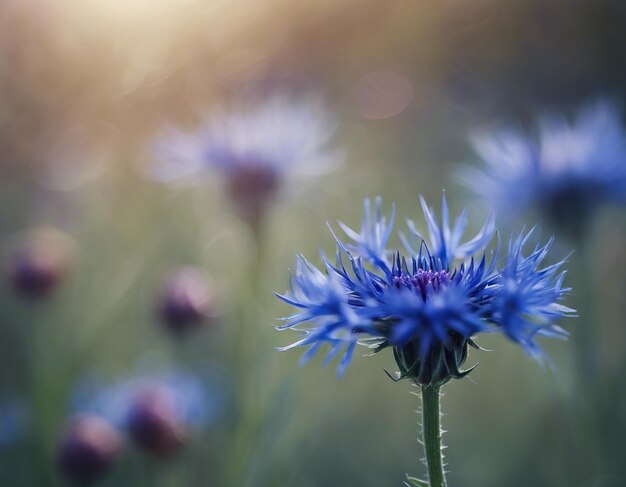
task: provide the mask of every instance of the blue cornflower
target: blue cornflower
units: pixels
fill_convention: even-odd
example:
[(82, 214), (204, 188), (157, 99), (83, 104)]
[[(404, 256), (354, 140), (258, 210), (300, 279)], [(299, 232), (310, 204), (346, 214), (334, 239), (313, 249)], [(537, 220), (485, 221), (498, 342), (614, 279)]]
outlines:
[(30, 420), (30, 412), (27, 404), (22, 400), (12, 396), (0, 397), (0, 449), (11, 445), (19, 439), (24, 433)]
[(152, 170), (154, 178), (167, 182), (199, 175), (214, 169), (223, 176), (226, 190), (240, 216), (252, 225), (257, 225), (269, 208), (281, 189), (294, 186), (293, 182), (329, 172), (339, 160), (339, 155), (328, 148), (337, 126), (335, 122), (324, 109), (319, 99), (310, 98), (294, 100), (289, 97), (276, 95), (262, 104), (226, 113), (219, 113), (211, 117), (195, 131), (188, 133), (173, 129), (156, 144), (156, 158), (160, 161)]
[(514, 130), (508, 129), (475, 137), (473, 141), (476, 151), (485, 164), (485, 170), (470, 169), (465, 173), (464, 182), (476, 193), (486, 198), (491, 205), (508, 214), (516, 214), (527, 209), (535, 209), (542, 215), (548, 216), (555, 224), (574, 235), (578, 235), (584, 230), (585, 224), (600, 207), (610, 203), (626, 204), (626, 135), (617, 108), (606, 101), (598, 101), (583, 108), (572, 122), (556, 115), (540, 118), (536, 136), (529, 136)]
[(121, 429), (127, 429), (131, 420), (133, 405), (139, 399), (146, 396), (157, 396), (165, 399), (171, 420), (188, 429), (200, 429), (219, 420), (225, 409), (226, 397), (224, 381), (213, 370), (200, 374), (181, 368), (165, 367), (148, 360), (147, 370), (142, 367), (137, 373), (124, 377), (109, 379), (103, 378), (97, 374), (91, 374), (83, 378), (74, 390), (70, 398), (70, 407), (73, 413), (85, 413), (94, 414), (104, 418)]
[[(351, 242), (345, 243), (335, 236), (337, 245), (336, 260), (332, 262), (325, 258), (323, 272), (299, 255), (290, 280), (290, 291), (278, 297), (297, 309), (279, 329), (293, 329), (302, 333), (301, 339), (281, 350), (303, 347), (309, 348), (303, 358), (307, 360), (325, 343), (330, 344), (329, 360), (342, 352), (339, 374), (345, 371), (358, 344), (367, 345), (376, 352), (391, 346), (401, 377), (410, 377), (421, 385), (441, 385), (450, 379), (463, 377), (468, 371), (460, 370), (467, 356), (468, 346), (476, 346), (472, 337), (482, 332), (500, 331), (537, 359), (543, 359), (543, 353), (535, 341), (537, 336), (564, 337), (566, 333), (553, 322), (558, 318), (571, 315), (574, 311), (560, 304), (570, 289), (562, 286), (564, 273), (561, 269), (564, 261), (542, 268), (553, 241), (537, 246), (526, 256), (523, 251), (533, 231), (511, 240), (504, 262), (499, 266), (499, 250), (489, 257), (487, 247), (493, 236), (495, 219), (491, 213), (480, 232), (466, 243), (461, 241), (468, 220), (464, 211), (451, 230), (446, 199), (444, 193), (441, 224), (437, 220), (432, 209), (421, 200), (430, 235), (428, 240), (422, 239), (413, 222), (408, 222), (410, 238), (403, 237), (407, 254), (387, 247), (392, 230), (393, 216), (388, 220), (383, 216), (381, 199), (377, 199), (373, 213), (369, 201), (365, 200), (365, 215), (359, 233), (341, 224)], [(419, 238), (420, 244), (410, 243)]]

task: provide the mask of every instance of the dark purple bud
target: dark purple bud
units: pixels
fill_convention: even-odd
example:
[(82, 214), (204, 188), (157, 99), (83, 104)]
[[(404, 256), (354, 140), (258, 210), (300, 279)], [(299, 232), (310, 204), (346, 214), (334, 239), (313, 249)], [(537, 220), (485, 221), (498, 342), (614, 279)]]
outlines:
[(129, 433), (135, 443), (141, 448), (154, 455), (162, 457), (170, 456), (183, 446), (185, 439), (185, 428), (176, 410), (174, 398), (169, 390), (163, 386), (143, 391), (136, 396), (130, 408), (128, 423)]
[(59, 468), (66, 477), (75, 482), (83, 484), (89, 483), (103, 475), (110, 469), (117, 459), (122, 448), (123, 443), (122, 438), (116, 429), (103, 419), (93, 415), (79, 415), (74, 419), (64, 434), (59, 444), (57, 454)]
[(159, 303), (159, 312), (163, 323), (173, 332), (177, 334), (182, 334), (197, 328), (209, 322), (215, 317), (214, 298), (205, 279), (198, 271), (192, 268), (183, 268), (178, 271), (166, 281)]
[(227, 186), (228, 193), (241, 217), (247, 222), (254, 227), (258, 226), (272, 203), (280, 186), (280, 177), (275, 169), (266, 165), (259, 164), (234, 168), (228, 173)]
[(8, 271), (10, 281), (15, 290), (21, 295), (28, 298), (41, 298), (49, 295), (55, 290), (65, 277), (68, 272), (71, 261), (71, 243), (69, 238), (54, 230), (36, 230), (30, 234), (18, 244), (10, 258)]

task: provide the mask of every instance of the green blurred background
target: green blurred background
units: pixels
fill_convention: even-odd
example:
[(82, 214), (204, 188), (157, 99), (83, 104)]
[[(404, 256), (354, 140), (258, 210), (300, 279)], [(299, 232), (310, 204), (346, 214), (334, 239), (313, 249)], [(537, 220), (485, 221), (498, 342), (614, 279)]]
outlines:
[[(419, 220), (418, 195), (422, 194), (437, 207), (444, 187), (454, 210), (469, 207), (475, 231), (487, 210), (467, 197), (454, 178), (459, 165), (476, 161), (466, 138), (472, 130), (507, 120), (522, 126), (546, 109), (569, 109), (600, 94), (623, 99), (626, 82), (626, 4), (619, 1), (321, 1), (317, 2), (164, 0), (5, 0), (0, 7), (0, 243), (7, 254), (16, 235), (39, 225), (55, 226), (72, 236), (77, 250), (69, 278), (49, 300), (35, 303), (18, 299), (5, 282), (0, 290), (0, 392), (23, 398), (27, 405), (24, 433), (13, 443), (0, 447), (0, 486), (66, 485), (56, 471), (54, 456), (59, 432), (68, 418), (68, 395), (85, 373), (124, 374), (133, 370), (140, 359), (151, 353), (167, 363), (218, 370), (226, 384), (227, 407), (220, 421), (194, 436), (179, 456), (165, 463), (147, 459), (131, 448), (101, 485), (224, 486), (230, 447), (241, 426), (240, 366), (258, 386), (263, 423), (248, 454), (239, 486), (401, 486), (405, 473), (422, 475), (421, 448), (417, 443), (419, 399), (409, 383), (390, 381), (382, 370), (395, 370), (391, 356), (358, 357), (341, 381), (317, 358), (306, 368), (298, 367), (299, 352), (279, 353), (273, 349), (291, 342), (295, 336), (274, 331), (275, 319), (289, 312), (271, 293), (284, 291), (296, 251), (315, 261), (319, 250), (334, 251), (325, 222), (359, 223), (363, 197), (379, 195), (397, 204), (399, 216)], [(567, 412), (570, 401), (585, 401), (585, 391), (573, 391), (572, 352), (564, 341), (546, 344), (556, 369), (540, 368), (514, 346), (490, 336), (480, 344), (493, 352), (472, 352), (468, 361), (481, 363), (469, 378), (444, 387), (445, 438), (450, 486), (626, 486), (625, 467), (618, 461), (626, 446), (626, 392), (613, 404), (602, 439), (615, 454), (608, 471), (597, 471), (575, 433)], [(346, 156), (340, 170), (303, 188), (289, 188), (268, 222), (262, 293), (250, 299), (250, 269), (254, 243), (248, 229), (233, 214), (217, 180), (205, 179), (190, 187), (162, 186), (143, 177), (148, 147), (166, 123), (192, 127), (216, 105), (241, 98), (265, 85), (321, 92), (342, 122), (336, 143)], [(585, 326), (596, 327), (613, 390), (625, 390), (623, 348), (625, 342), (626, 220), (623, 213), (608, 212), (597, 221), (586, 249), (573, 255), (593, 264), (574, 268), (568, 280), (576, 289), (568, 305), (585, 310)], [(164, 275), (182, 265), (198, 266), (217, 289), (223, 316), (220, 322), (184, 340), (174, 340), (157, 323), (153, 305)], [(240, 314), (255, 314), (258, 327), (248, 330), (246, 354), (240, 349)], [(522, 228), (518, 222), (500, 222), (504, 233)], [(563, 256), (573, 247), (563, 238), (556, 252)], [(582, 323), (564, 323), (572, 332)], [(553, 232), (543, 224), (543, 237)]]

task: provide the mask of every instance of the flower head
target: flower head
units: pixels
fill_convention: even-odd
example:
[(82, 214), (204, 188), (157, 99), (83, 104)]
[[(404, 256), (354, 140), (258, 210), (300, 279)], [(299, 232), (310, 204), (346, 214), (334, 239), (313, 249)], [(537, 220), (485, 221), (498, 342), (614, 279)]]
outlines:
[(9, 396), (2, 395), (0, 398), (0, 450), (5, 447), (9, 446), (21, 439), (28, 427), (30, 420), (31, 412), (26, 402), (20, 398), (9, 395)]
[[(394, 219), (386, 220), (382, 213), (380, 199), (376, 204), (376, 211), (371, 213), (368, 200), (360, 234), (342, 225), (352, 243), (345, 243), (336, 237), (337, 253), (334, 263), (324, 257), (324, 271), (320, 270), (302, 257), (298, 257), (289, 292), (278, 297), (297, 309), (278, 329), (294, 329), (302, 333), (301, 339), (283, 349), (308, 346), (305, 361), (325, 343), (330, 344), (329, 358), (344, 353), (338, 369), (342, 374), (350, 361), (357, 344), (367, 345), (375, 351), (391, 347), (402, 377), (409, 377), (421, 385), (442, 384), (450, 379), (463, 377), (467, 372), (460, 369), (467, 358), (468, 346), (476, 346), (472, 338), (480, 332), (501, 331), (538, 359), (543, 356), (534, 339), (538, 336), (562, 337), (565, 333), (553, 323), (555, 319), (572, 314), (572, 310), (559, 303), (570, 289), (562, 287), (564, 274), (559, 270), (563, 262), (547, 267), (541, 267), (553, 243), (539, 245), (527, 256), (522, 252), (532, 232), (512, 241), (502, 267), (498, 265), (499, 255), (488, 256), (487, 246), (495, 229), (492, 214), (477, 236), (464, 243), (460, 241), (467, 222), (464, 212), (456, 222), (453, 229), (449, 228), (447, 203), (444, 195), (442, 223), (438, 223), (431, 209), (421, 200), (431, 238), (414, 247), (405, 238), (408, 256), (387, 247)], [(419, 236), (414, 222), (407, 222), (414, 237)]]
[(199, 271), (194, 268), (187, 267), (179, 269), (166, 280), (158, 300), (158, 313), (163, 324), (175, 335), (182, 335), (214, 320), (217, 315), (215, 300), (208, 284)]
[(495, 207), (513, 215), (529, 208), (538, 209), (540, 214), (546, 215), (560, 227), (574, 234), (584, 229), (584, 224), (598, 208), (609, 203), (626, 203), (626, 137), (617, 108), (605, 101), (599, 101), (583, 108), (572, 122), (561, 117), (551, 116), (540, 119), (536, 138), (510, 129), (473, 138), (475, 149), (486, 166), (485, 171), (469, 170), (464, 181), (478, 194), (485, 197)]
[(115, 427), (102, 418), (94, 415), (78, 415), (72, 419), (71, 423), (63, 434), (57, 450), (57, 460), (60, 469), (66, 477), (78, 483), (89, 484), (107, 472), (116, 461), (123, 446), (123, 440), (121, 435)]
[[(189, 439), (192, 433), (212, 422), (220, 415), (224, 405), (224, 395), (216, 376), (203, 376), (180, 369), (166, 369), (158, 371), (143, 372), (120, 380), (104, 381), (95, 377), (86, 377), (75, 390), (72, 399), (72, 409), (77, 412), (99, 415), (123, 430), (127, 431), (136, 444), (149, 453), (161, 456), (166, 456), (175, 452)], [(151, 360), (150, 369), (156, 365)]]
[(136, 391), (131, 400), (127, 421), (128, 430), (134, 442), (141, 448), (150, 453), (160, 456), (168, 456), (179, 450), (183, 445), (187, 436), (186, 427), (183, 419), (177, 412), (177, 399), (176, 394), (172, 389), (160, 384), (149, 384)]
[(66, 277), (71, 267), (73, 255), (73, 244), (71, 238), (60, 231), (52, 228), (36, 228), (24, 235), (16, 246), (10, 258), (8, 267), (10, 283), (19, 295), (26, 298), (37, 299), (49, 296), (56, 290)]
[(319, 100), (313, 99), (294, 101), (287, 97), (276, 96), (265, 103), (249, 108), (216, 115), (208, 119), (195, 133), (187, 134), (174, 130), (156, 144), (156, 155), (160, 162), (154, 169), (153, 173), (156, 178), (166, 182), (198, 174), (211, 169), (217, 170), (223, 177), (226, 190), (240, 216), (250, 224), (257, 225), (269, 208), (281, 189), (291, 180), (326, 173), (337, 160), (337, 155), (327, 148), (337, 125), (323, 109)]

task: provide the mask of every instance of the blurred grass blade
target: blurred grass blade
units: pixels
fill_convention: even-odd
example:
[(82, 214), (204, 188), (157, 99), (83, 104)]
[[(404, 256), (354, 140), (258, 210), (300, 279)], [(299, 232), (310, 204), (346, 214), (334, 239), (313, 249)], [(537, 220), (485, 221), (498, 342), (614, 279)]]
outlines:
[(429, 483), (426, 481), (418, 479), (414, 477), (407, 476), (406, 480), (403, 484), (407, 487), (429, 487)]

